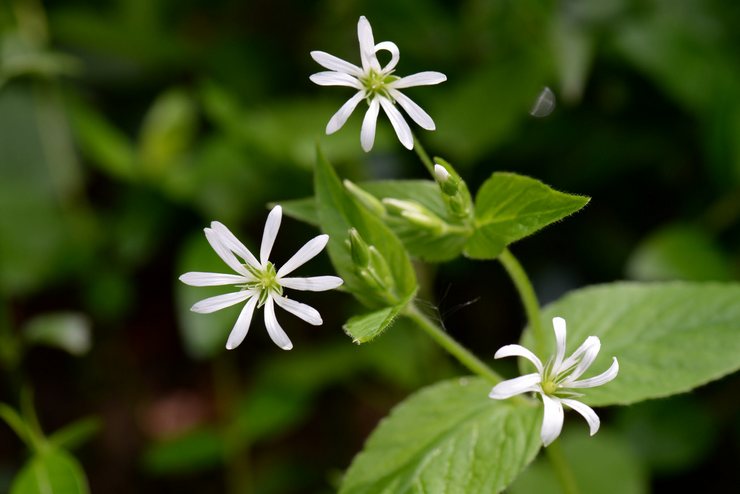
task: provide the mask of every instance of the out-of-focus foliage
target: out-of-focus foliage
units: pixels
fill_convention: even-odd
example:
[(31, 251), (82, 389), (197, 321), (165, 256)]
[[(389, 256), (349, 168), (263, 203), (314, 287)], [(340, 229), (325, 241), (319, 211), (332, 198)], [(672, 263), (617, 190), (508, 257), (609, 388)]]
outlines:
[[(141, 0), (9, 0), (0, 6), (0, 399), (15, 404), (24, 380), (33, 381), (41, 421), (58, 427), (94, 413), (103, 427), (76, 452), (95, 492), (333, 492), (339, 475), (381, 416), (410, 391), (456, 371), (422, 335), (400, 323), (377, 341), (359, 347), (350, 343), (341, 326), (358, 310), (344, 293), (312, 299), (326, 320), (318, 330), (285, 320), (297, 348), (287, 355), (274, 350), (257, 320), (243, 346), (228, 356), (222, 346), (237, 314), (229, 311), (203, 316), (186, 311), (194, 300), (207, 296), (174, 281), (184, 270), (221, 270), (220, 260), (207, 246), (201, 229), (217, 218), (246, 240), (258, 237), (266, 203), (311, 196), (316, 141), (344, 177), (360, 183), (369, 178), (428, 178), (413, 154), (400, 149), (387, 122), (380, 122), (374, 152), (365, 155), (359, 147), (360, 111), (336, 135), (323, 136), (324, 125), (348, 95), (311, 86), (307, 76), (318, 69), (307, 53), (319, 48), (357, 63), (356, 19), (367, 15), (379, 40), (393, 40), (402, 49), (398, 75), (436, 69), (448, 75), (445, 84), (409, 94), (435, 118), (437, 132), (414, 131), (430, 151), (450, 159), (474, 190), (495, 171), (513, 171), (594, 199), (577, 217), (514, 245), (545, 302), (581, 285), (627, 277), (642, 280), (737, 280), (740, 264), (740, 3), (720, 0), (469, 0), (458, 2), (411, 0), (272, 2)], [(653, 491), (691, 487), (718, 491), (737, 482), (737, 381), (726, 379), (688, 397), (638, 405), (614, 413), (616, 426), (631, 443), (604, 435), (585, 443), (585, 430), (564, 438), (564, 450), (595, 452), (573, 461), (584, 488), (611, 450), (624, 452), (604, 475), (623, 475), (639, 493), (649, 476)], [(423, 298), (434, 300), (448, 329), (486, 360), (521, 330), (521, 313), (501, 272), (480, 263), (458, 262), (433, 268), (416, 265)], [(29, 459), (24, 448), (5, 426), (0, 432), (0, 491), (5, 492)], [(69, 313), (84, 315), (92, 329), (92, 350), (79, 358), (34, 344), (42, 342), (70, 349), (65, 338), (86, 325)], [(552, 87), (559, 104), (550, 116), (534, 120), (528, 113), (543, 86)], [(536, 463), (521, 486), (553, 486), (543, 464)], [(56, 451), (77, 446), (95, 427), (83, 426), (61, 438)], [(297, 245), (314, 231), (293, 221), (280, 235), (291, 235)], [(69, 468), (72, 456), (54, 452), (53, 468)], [(291, 241), (275, 247), (284, 260), (291, 252)], [(314, 269), (327, 273), (329, 264), (325, 255)]]

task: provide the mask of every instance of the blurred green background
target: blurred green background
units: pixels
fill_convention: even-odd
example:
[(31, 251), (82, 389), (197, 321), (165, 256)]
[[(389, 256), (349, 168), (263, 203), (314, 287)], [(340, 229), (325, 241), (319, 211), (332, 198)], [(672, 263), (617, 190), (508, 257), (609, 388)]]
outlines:
[[(17, 406), (21, 390), (32, 386), (40, 422), (47, 433), (86, 417), (98, 419), (74, 449), (95, 492), (177, 493), (333, 493), (343, 471), (379, 419), (411, 390), (462, 371), (414, 329), (399, 325), (375, 342), (358, 348), (342, 332), (341, 325), (358, 307), (348, 295), (333, 292), (303, 298), (323, 312), (325, 324), (315, 329), (287, 316), (280, 318), (296, 347), (289, 353), (275, 348), (257, 321), (243, 345), (231, 353), (223, 348), (238, 308), (206, 316), (188, 313), (189, 306), (209, 293), (176, 282), (181, 272), (225, 269), (201, 233), (211, 220), (221, 220), (251, 247), (259, 240), (268, 202), (310, 196), (316, 139), (343, 176), (356, 180), (425, 176), (415, 156), (398, 145), (386, 120), (381, 119), (375, 148), (367, 155), (359, 147), (360, 110), (335, 136), (323, 136), (324, 125), (352, 91), (313, 86), (307, 76), (322, 69), (307, 54), (318, 48), (358, 64), (356, 19), (367, 15), (378, 41), (393, 40), (402, 52), (398, 75), (436, 69), (448, 75), (446, 84), (408, 91), (434, 118), (438, 131), (417, 133), (429, 152), (449, 159), (474, 189), (496, 169), (535, 176), (556, 188), (594, 197), (585, 211), (512, 248), (531, 275), (543, 303), (582, 285), (616, 280), (737, 280), (740, 266), (740, 3), (732, 0), (471, 0), (275, 1), (198, 0), (2, 0), (0, 10), (0, 401)], [(571, 417), (564, 441), (583, 486), (620, 486), (619, 493), (664, 492), (693, 488), (712, 493), (740, 483), (740, 379), (732, 376), (686, 395), (602, 412), (604, 431), (583, 446), (586, 427)], [(488, 361), (498, 347), (517, 339), (525, 320), (512, 286), (498, 264), (461, 260), (441, 266), (419, 266), (429, 288), (421, 295), (437, 306), (449, 332)], [(29, 453), (8, 427), (0, 426), (0, 492), (5, 492)], [(276, 244), (275, 259), (282, 263), (316, 231), (286, 218)], [(558, 492), (545, 463), (536, 463), (511, 492)], [(552, 87), (559, 104), (550, 116), (536, 120), (527, 113), (543, 86)], [(301, 269), (304, 275), (330, 273), (327, 256)]]

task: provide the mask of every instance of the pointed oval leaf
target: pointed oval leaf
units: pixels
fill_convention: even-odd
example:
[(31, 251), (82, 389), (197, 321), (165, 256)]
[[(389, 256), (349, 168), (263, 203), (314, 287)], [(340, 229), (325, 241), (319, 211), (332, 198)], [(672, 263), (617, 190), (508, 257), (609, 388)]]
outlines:
[[(620, 366), (618, 378), (603, 386), (584, 390), (584, 401), (592, 405), (628, 404), (685, 392), (736, 371), (740, 368), (740, 283), (704, 283), (674, 282), (670, 283), (618, 283), (595, 286), (574, 291), (544, 309), (542, 317), (544, 327), (551, 327), (551, 317), (560, 316), (567, 320), (567, 354), (573, 351), (591, 334), (601, 338), (601, 350), (584, 379), (608, 369), (613, 355), (618, 358)], [(533, 349), (530, 330), (523, 335), (522, 344)], [(547, 354), (554, 353), (554, 337), (547, 340)]]
[(472, 259), (494, 259), (500, 254), (504, 247), (572, 214), (585, 206), (591, 200), (587, 197), (569, 194), (557, 191), (537, 180), (512, 173), (496, 172), (482, 185), (476, 197), (475, 206), (475, 232), (465, 245), (465, 254)]
[(88, 483), (84, 473), (76, 459), (62, 450), (51, 450), (33, 457), (23, 468), (15, 479), (11, 487), (10, 494), (89, 494)]
[(398, 301), (409, 299), (417, 288), (416, 276), (408, 255), (402, 243), (382, 221), (367, 211), (347, 192), (333, 168), (319, 148), (314, 181), (319, 220), (324, 232), (329, 234), (328, 252), (333, 264), (339, 275), (344, 281), (344, 287), (354, 295), (364, 304), (370, 307), (385, 307), (389, 305), (387, 299), (367, 286), (358, 278), (349, 250), (345, 245), (350, 228), (355, 228), (369, 245), (374, 245), (386, 260), (395, 284), (394, 296)]
[(416, 493), (489, 494), (501, 491), (531, 462), (540, 448), (539, 429), (541, 412), (540, 408), (489, 399), (490, 383), (480, 378), (462, 378), (435, 384), (414, 394), (399, 405), (380, 424), (370, 437), (361, 453), (356, 456), (345, 477), (339, 494), (397, 494)]

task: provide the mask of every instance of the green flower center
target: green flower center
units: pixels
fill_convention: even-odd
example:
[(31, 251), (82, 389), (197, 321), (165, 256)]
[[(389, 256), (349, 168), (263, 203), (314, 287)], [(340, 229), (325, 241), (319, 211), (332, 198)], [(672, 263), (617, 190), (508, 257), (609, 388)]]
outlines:
[(378, 95), (391, 99), (387, 86), (390, 83), (400, 78), (391, 74), (393, 72), (386, 74), (370, 69), (365, 75), (359, 78), (360, 82), (362, 83), (366, 93), (366, 96), (370, 99), (375, 96)]
[(557, 383), (551, 380), (548, 380), (541, 383), (541, 387), (544, 393), (548, 395), (554, 395), (558, 387)]
[(261, 307), (267, 301), (268, 295), (272, 292), (281, 297), (283, 293), (283, 288), (276, 280), (277, 276), (275, 267), (272, 263), (268, 261), (265, 268), (261, 269), (245, 264), (246, 268), (256, 279), (243, 286), (247, 289), (258, 290), (259, 294), (258, 306)]

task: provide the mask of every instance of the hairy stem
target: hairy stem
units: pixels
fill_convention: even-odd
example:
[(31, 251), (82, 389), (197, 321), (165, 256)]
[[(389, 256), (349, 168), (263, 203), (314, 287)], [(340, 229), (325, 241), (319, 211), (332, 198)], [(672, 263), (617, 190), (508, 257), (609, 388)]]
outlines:
[(529, 324), (532, 329), (535, 341), (535, 353), (543, 356), (545, 348), (545, 336), (540, 315), (540, 306), (530, 280), (521, 265), (508, 249), (504, 249), (498, 258), (513, 281), (523, 303)]
[(446, 333), (444, 329), (424, 315), (413, 303), (408, 305), (404, 313), (407, 317), (413, 321), (433, 339), (438, 344), (451, 354), (464, 366), (474, 373), (488, 380), (494, 384), (501, 382), (502, 378), (488, 366)]
[(560, 445), (560, 442), (556, 440), (545, 449), (546, 454), (555, 471), (558, 480), (565, 494), (579, 494), (580, 492), (574, 475)]

